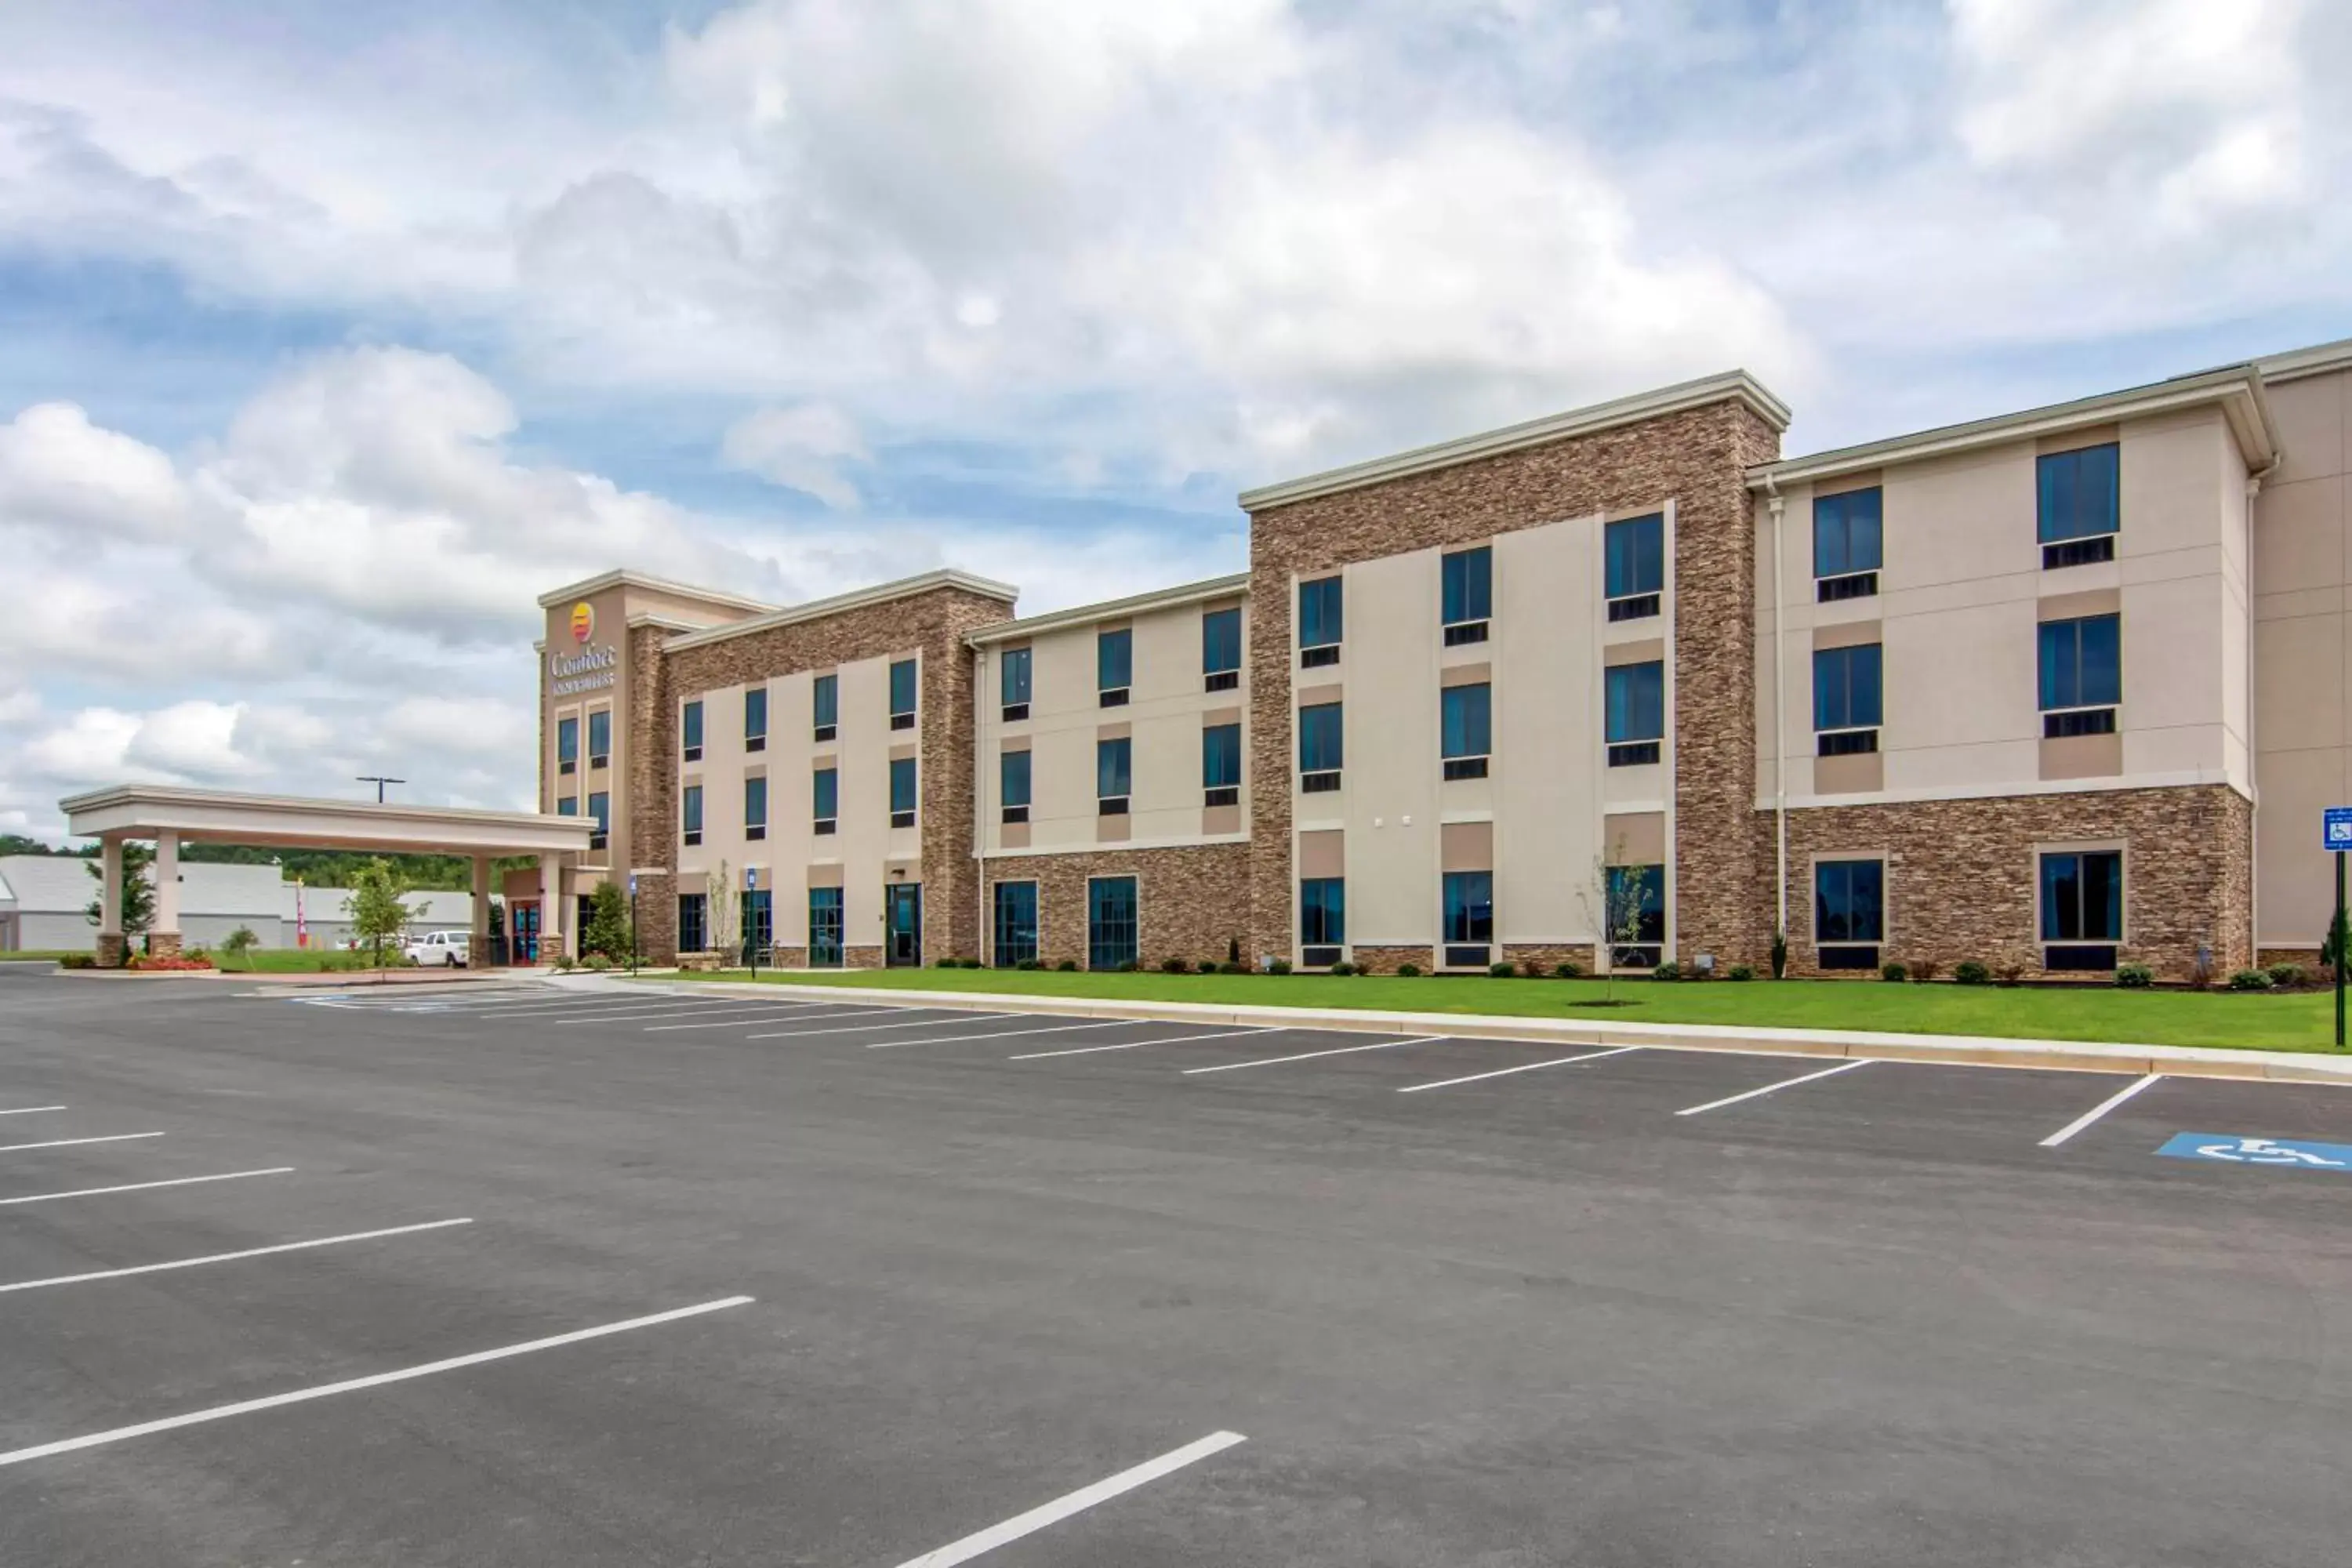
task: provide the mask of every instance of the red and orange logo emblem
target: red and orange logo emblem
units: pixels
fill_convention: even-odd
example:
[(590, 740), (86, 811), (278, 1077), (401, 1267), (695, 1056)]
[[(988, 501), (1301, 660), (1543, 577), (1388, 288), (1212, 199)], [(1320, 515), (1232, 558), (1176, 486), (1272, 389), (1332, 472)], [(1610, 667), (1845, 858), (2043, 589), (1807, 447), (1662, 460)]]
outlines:
[(590, 604), (583, 600), (575, 604), (570, 613), (571, 631), (575, 643), (586, 645), (594, 632), (594, 613)]

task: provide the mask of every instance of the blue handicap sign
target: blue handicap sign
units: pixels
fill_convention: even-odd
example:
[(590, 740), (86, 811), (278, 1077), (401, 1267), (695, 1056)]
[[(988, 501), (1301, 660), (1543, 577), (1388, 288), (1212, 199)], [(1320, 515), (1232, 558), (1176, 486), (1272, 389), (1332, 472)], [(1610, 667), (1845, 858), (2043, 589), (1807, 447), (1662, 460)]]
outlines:
[(2352, 851), (2352, 806), (2330, 806), (2323, 809), (2324, 848), (2329, 851)]
[(2313, 1170), (2326, 1170), (2352, 1173), (2352, 1144), (2345, 1144), (2202, 1132), (2179, 1132), (2155, 1152), (2161, 1156), (2230, 1163)]

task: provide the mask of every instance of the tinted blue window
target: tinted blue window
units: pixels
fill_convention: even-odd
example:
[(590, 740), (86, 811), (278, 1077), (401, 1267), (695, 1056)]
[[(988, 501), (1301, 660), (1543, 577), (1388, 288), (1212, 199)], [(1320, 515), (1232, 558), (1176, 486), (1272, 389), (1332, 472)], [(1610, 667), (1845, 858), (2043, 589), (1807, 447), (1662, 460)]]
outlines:
[(1097, 682), (1099, 690), (1111, 690), (1129, 687), (1132, 684), (1131, 631), (1122, 630), (1099, 633), (1097, 637)]
[(1237, 723), (1204, 727), (1202, 733), (1203, 786), (1209, 788), (1238, 786), (1241, 782), (1240, 727)]
[(683, 831), (698, 835), (703, 828), (703, 787), (698, 784), (686, 786), (683, 792), (681, 808), (681, 824)]
[(1815, 940), (1817, 943), (1878, 943), (1884, 940), (1883, 865), (1879, 860), (1818, 862), (1815, 868)]
[(890, 712), (893, 717), (916, 712), (918, 699), (918, 664), (914, 659), (893, 661), (889, 672), (889, 689)]
[(912, 758), (891, 759), (889, 779), (890, 810), (895, 813), (914, 811), (917, 807), (918, 790), (917, 760)]
[(1304, 773), (1338, 770), (1343, 766), (1343, 742), (1342, 703), (1329, 703), (1305, 707), (1298, 710), (1300, 768)]
[(1456, 944), (1482, 944), (1491, 942), (1493, 931), (1492, 875), (1490, 871), (1450, 872), (1444, 875), (1444, 942)]
[(576, 762), (578, 755), (579, 722), (576, 718), (565, 718), (558, 721), (557, 754), (560, 762)]
[(1031, 804), (1031, 753), (1025, 751), (1002, 752), (1000, 763), (1000, 805), (1006, 806), (1024, 806)]
[(1491, 548), (1485, 547), (1446, 554), (1443, 559), (1443, 620), (1447, 625), (1488, 619), (1491, 615)]
[(1241, 664), (1242, 642), (1241, 612), (1237, 607), (1206, 613), (1202, 618), (1202, 668), (1204, 673), (1212, 674), (1239, 670)]
[(998, 967), (1010, 966), (1037, 959), (1037, 886), (1034, 881), (1001, 882), (994, 885), (993, 959)]
[(1311, 647), (1339, 644), (1342, 640), (1342, 578), (1334, 576), (1299, 584), (1299, 647)]
[(1643, 663), (1612, 666), (1606, 669), (1606, 740), (1612, 744), (1664, 739), (1664, 668), (1662, 660)]
[(1137, 881), (1132, 878), (1098, 878), (1089, 882), (1088, 907), (1089, 967), (1097, 970), (1113, 970), (1137, 963), (1139, 930)]
[(843, 963), (844, 901), (840, 887), (812, 888), (808, 890), (809, 962), (813, 967), (837, 967)]
[(830, 820), (837, 817), (838, 799), (838, 774), (836, 769), (827, 768), (814, 771), (813, 774), (813, 817), (816, 820)]
[(2045, 542), (2114, 533), (2119, 531), (2119, 448), (2115, 443), (2041, 456), (2037, 463), (2039, 540)]
[(557, 815), (566, 816), (576, 816), (578, 813), (578, 801), (576, 796), (567, 795), (559, 799), (556, 804)]
[(1490, 686), (1485, 683), (1444, 688), (1442, 693), (1442, 755), (1446, 758), (1486, 756), (1491, 750), (1490, 721)]
[(1131, 741), (1125, 738), (1097, 741), (1097, 797), (1106, 799), (1128, 796), (1131, 792)]
[(701, 952), (707, 950), (707, 894), (683, 894), (678, 896), (678, 949), (682, 952)]
[(745, 779), (744, 823), (748, 826), (763, 826), (767, 820), (767, 780), (762, 776)]
[(1881, 565), (1883, 491), (1876, 487), (1816, 499), (1813, 503), (1814, 538), (1814, 568), (1817, 578), (1879, 570)]
[(1340, 945), (1346, 942), (1344, 879), (1336, 878), (1301, 879), (1300, 888), (1301, 942), (1303, 945)]
[(589, 713), (589, 753), (592, 759), (602, 759), (610, 755), (611, 713), (609, 710), (598, 710)]
[(1661, 593), (1664, 578), (1663, 514), (1653, 515), (1610, 523), (1605, 528), (1606, 595), (1611, 598)]
[(773, 940), (772, 891), (767, 889), (746, 890), (742, 895), (741, 914), (742, 940), (747, 947), (758, 950), (764, 956), (772, 947)]
[(700, 749), (703, 744), (703, 703), (697, 700), (684, 705), (682, 719), (682, 745), (688, 749)]
[(1004, 651), (1000, 657), (1001, 703), (1006, 705), (1026, 703), (1031, 700), (1031, 650), (1026, 647)]
[(2040, 706), (2044, 710), (2117, 704), (2120, 700), (2120, 619), (2116, 615), (2042, 623), (2039, 629)]
[(838, 724), (838, 676), (828, 674), (814, 678), (813, 694), (813, 724), (816, 726), (833, 726)]
[(1874, 644), (1816, 651), (1813, 657), (1815, 728), (1820, 731), (1877, 727), (1882, 721), (1882, 647)]
[(753, 687), (746, 690), (744, 697), (744, 734), (746, 738), (763, 737), (767, 731), (767, 692), (764, 687)]
[(1664, 929), (1664, 867), (1659, 865), (1612, 867), (1608, 868), (1608, 934), (1612, 942), (1622, 941), (1630, 928), (1633, 945), (1663, 944)]
[(595, 834), (605, 835), (609, 829), (609, 795), (598, 791), (588, 795), (588, 816), (593, 822)]
[(2043, 941), (2112, 943), (2122, 941), (2123, 867), (2119, 852), (2045, 853), (2041, 858), (2042, 933)]

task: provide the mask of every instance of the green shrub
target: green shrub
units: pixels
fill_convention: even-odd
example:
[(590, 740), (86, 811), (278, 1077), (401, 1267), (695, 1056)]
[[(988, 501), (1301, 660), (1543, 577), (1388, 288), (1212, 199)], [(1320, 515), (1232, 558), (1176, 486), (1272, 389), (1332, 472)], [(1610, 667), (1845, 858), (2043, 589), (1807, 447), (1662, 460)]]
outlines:
[(1188, 972), (1190, 966), (1186, 961), (1180, 957), (1171, 957), (1164, 960), (1160, 966), (1161, 972), (1171, 974), (1182, 974)]
[(1779, 980), (1785, 977), (1788, 952), (1788, 944), (1785, 931), (1776, 928), (1772, 939), (1769, 958), (1772, 979)]
[(1515, 963), (1507, 961), (1490, 963), (1488, 972), (1491, 977), (1504, 978), (1516, 977), (1519, 973), (1519, 968)]
[(1287, 959), (1276, 958), (1270, 961), (1266, 966), (1266, 973), (1273, 974), (1287, 974), (1292, 973), (1293, 966)]
[(1966, 960), (1957, 964), (1954, 971), (1954, 979), (1957, 984), (1964, 985), (1982, 985), (1989, 983), (1991, 973), (1985, 964), (1974, 960)]
[(1923, 958), (1913, 962), (1911, 968), (1911, 977), (1914, 982), (1924, 984), (1932, 982), (1940, 969), (1939, 961), (1930, 958)]
[(1114, 973), (1133, 973), (1139, 972), (1139, 964), (1135, 961), (1130, 960), (1122, 962), (1115, 966)]
[(604, 953), (600, 952), (590, 953), (584, 962), (584, 965), (589, 971), (601, 973), (607, 971), (613, 967), (612, 961)]
[(2235, 972), (2229, 977), (2228, 987), (2232, 992), (2260, 992), (2273, 990), (2273, 983), (2269, 973), (2260, 969), (2242, 969)]
[(2118, 965), (2115, 977), (2115, 984), (2121, 988), (2144, 989), (2152, 986), (2154, 976), (2152, 969), (2145, 963), (2126, 963)]
[(1356, 966), (1344, 960), (1336, 963), (1329, 966), (1328, 973), (1335, 976), (1348, 976), (1357, 973)]
[(561, 953), (554, 959), (554, 967), (560, 972), (568, 973), (577, 967), (577, 962), (568, 953)]
[(1726, 979), (1732, 982), (1748, 982), (1754, 980), (1756, 973), (1752, 965), (1745, 963), (1738, 963), (1730, 966), (1726, 973)]
[(1062, 973), (1076, 973), (1080, 969), (1076, 961), (1066, 959), (1055, 965), (1056, 971)]
[(95, 954), (76, 952), (64, 955), (59, 959), (59, 967), (64, 969), (78, 970), (92, 969), (96, 967)]
[(2020, 984), (2025, 970), (2025, 965), (2011, 960), (1998, 966), (1995, 972), (2001, 986), (2013, 987)]
[(943, 969), (956, 969), (961, 966), (960, 958), (953, 956), (942, 956), (935, 961), (934, 967)]
[(1676, 960), (1667, 959), (1656, 965), (1651, 972), (1651, 978), (1659, 981), (1680, 981), (1684, 976), (1683, 968)]
[(1018, 961), (1013, 966), (1016, 971), (1032, 972), (1041, 972), (1046, 967), (1040, 960), (1031, 958)]
[(2311, 983), (2311, 973), (2301, 964), (2290, 962), (2284, 962), (2265, 967), (2274, 987), (2282, 989), (2298, 989)]
[(1229, 960), (1215, 966), (1216, 973), (1226, 975), (1238, 975), (1249, 973), (1248, 966), (1236, 960)]
[(1395, 972), (1397, 976), (1405, 978), (1419, 977), (1423, 972), (1418, 965), (1408, 962), (1400, 964)]
[(1881, 965), (1880, 975), (1883, 982), (1899, 984), (1908, 981), (1909, 972), (1906, 965), (1898, 961), (1890, 961)]
[(1555, 966), (1553, 973), (1556, 977), (1561, 979), (1574, 979), (1581, 977), (1585, 973), (1585, 967), (1580, 963), (1573, 960), (1562, 962)]

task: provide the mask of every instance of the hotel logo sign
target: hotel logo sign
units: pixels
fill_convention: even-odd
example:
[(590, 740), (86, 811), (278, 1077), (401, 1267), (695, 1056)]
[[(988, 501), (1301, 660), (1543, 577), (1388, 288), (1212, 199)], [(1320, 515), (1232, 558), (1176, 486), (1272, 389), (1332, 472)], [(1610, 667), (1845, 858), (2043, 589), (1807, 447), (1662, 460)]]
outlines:
[(583, 600), (572, 606), (569, 617), (571, 634), (577, 651), (569, 654), (551, 649), (547, 657), (551, 695), (562, 697), (613, 687), (616, 684), (617, 651), (609, 645), (592, 645), (596, 618), (592, 605)]

